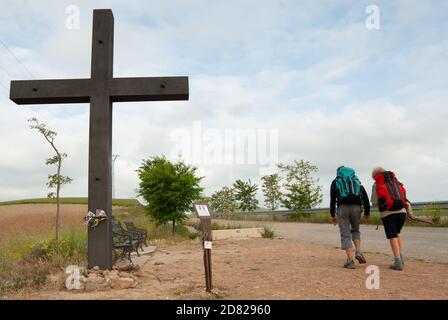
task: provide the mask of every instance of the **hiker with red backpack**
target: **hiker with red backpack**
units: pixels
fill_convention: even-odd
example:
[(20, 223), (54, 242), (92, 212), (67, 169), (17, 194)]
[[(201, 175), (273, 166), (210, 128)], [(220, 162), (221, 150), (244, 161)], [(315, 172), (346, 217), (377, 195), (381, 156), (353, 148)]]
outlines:
[(380, 217), (382, 221), (387, 239), (389, 239), (394, 258), (394, 262), (390, 269), (402, 271), (404, 262), (403, 257), (403, 243), (400, 234), (402, 228), (406, 220), (407, 212), (408, 207), (410, 218), (413, 216), (410, 209), (410, 204), (406, 197), (406, 190), (401, 182), (399, 182), (394, 173), (386, 170), (380, 167), (373, 169), (372, 176), (375, 182), (372, 188), (372, 192), (371, 201), (374, 206), (378, 206), (380, 213)]
[[(352, 168), (342, 166), (337, 169), (337, 176), (333, 181), (330, 188), (330, 194), (331, 198), (330, 207), (331, 221), (334, 225), (338, 224), (341, 238), (341, 249), (346, 250), (347, 260), (343, 268), (351, 269), (355, 269), (354, 257), (362, 264), (367, 262), (361, 251), (361, 236), (359, 228), (361, 220), (361, 212), (364, 207), (364, 221), (368, 221), (370, 212), (370, 206), (368, 196), (364, 188)], [(355, 253), (353, 253), (353, 249), (352, 241), (355, 245)], [(337, 220), (336, 217), (336, 205), (337, 207)]]

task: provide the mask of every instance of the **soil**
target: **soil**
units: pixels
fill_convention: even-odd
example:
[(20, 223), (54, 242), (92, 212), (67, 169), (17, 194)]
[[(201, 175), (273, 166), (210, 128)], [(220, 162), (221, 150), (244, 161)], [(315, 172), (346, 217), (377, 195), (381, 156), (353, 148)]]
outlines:
[[(157, 242), (158, 249), (141, 268), (138, 287), (132, 289), (86, 292), (74, 292), (63, 289), (63, 274), (58, 277), (53, 277), (53, 282), (41, 289), (21, 292), (4, 298), (15, 299), (355, 299), (360, 300), (383, 299), (448, 299), (448, 265), (419, 261), (412, 259), (407, 259), (404, 271), (389, 270), (390, 256), (379, 253), (366, 254), (367, 264), (357, 266), (355, 270), (343, 269), (344, 255), (340, 249), (310, 243), (298, 240), (276, 239), (247, 239), (245, 240), (228, 240), (214, 241), (212, 254), (214, 294), (204, 293), (205, 280), (201, 245), (198, 240), (175, 243)], [(366, 280), (369, 275), (365, 272), (368, 265), (377, 265), (380, 271), (380, 289), (366, 289)]]

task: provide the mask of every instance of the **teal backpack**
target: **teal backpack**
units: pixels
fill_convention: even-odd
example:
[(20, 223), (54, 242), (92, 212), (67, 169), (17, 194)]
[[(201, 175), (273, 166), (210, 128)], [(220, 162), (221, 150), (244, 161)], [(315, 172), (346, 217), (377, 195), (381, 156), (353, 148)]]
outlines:
[(344, 204), (362, 204), (361, 189), (361, 184), (353, 169), (351, 168), (342, 166), (338, 168), (337, 172), (337, 176), (335, 180), (337, 192), (337, 195), (339, 199), (339, 203)]

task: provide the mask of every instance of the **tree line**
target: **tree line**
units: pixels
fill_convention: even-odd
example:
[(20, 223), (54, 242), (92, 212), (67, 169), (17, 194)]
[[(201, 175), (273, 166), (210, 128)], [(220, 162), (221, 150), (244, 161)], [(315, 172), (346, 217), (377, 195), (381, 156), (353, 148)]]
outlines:
[[(237, 180), (230, 186), (225, 186), (208, 197), (203, 194), (204, 189), (200, 185), (203, 178), (197, 175), (197, 167), (185, 163), (182, 159), (172, 162), (165, 158), (156, 156), (148, 159), (144, 159), (137, 171), (139, 179), (138, 195), (144, 199), (146, 212), (159, 224), (164, 224), (171, 221), (173, 234), (177, 223), (181, 223), (187, 218), (186, 213), (192, 210), (193, 201), (204, 200), (208, 202), (213, 212), (226, 216), (230, 215), (238, 211), (251, 212), (259, 208), (259, 202), (256, 196), (260, 186), (250, 181)], [(318, 205), (322, 202), (322, 187), (318, 185), (319, 179), (314, 179), (313, 174), (319, 169), (308, 161), (300, 160), (290, 164), (277, 164), (279, 173), (275, 173), (261, 177), (261, 188), (266, 208), (272, 211), (276, 210), (281, 206), (291, 210), (309, 209)], [(62, 162), (68, 155), (60, 152), (55, 143), (56, 132), (48, 129), (45, 123), (41, 123), (35, 117), (28, 120), (31, 124), (30, 128), (41, 134), (50, 145), (55, 154), (46, 160), (46, 165), (56, 165), (56, 173), (49, 174), (47, 185), (50, 189), (56, 189), (55, 192), (49, 192), (48, 197), (57, 199), (55, 239), (58, 240), (60, 206), (60, 189), (66, 184), (71, 183), (72, 179), (61, 174)]]
[[(318, 167), (308, 161), (302, 160), (296, 161), (292, 164), (278, 164), (279, 173), (275, 173), (261, 177), (261, 189), (264, 199), (264, 205), (269, 211), (274, 211), (282, 207), (292, 210), (310, 209), (320, 204), (323, 198), (322, 191), (322, 186), (318, 185), (319, 179), (314, 178), (313, 174), (318, 172)], [(211, 195), (208, 200), (213, 211), (225, 216), (231, 215), (237, 211), (248, 212), (252, 212), (259, 208), (259, 202), (256, 196), (260, 186), (250, 181), (252, 180), (244, 181), (239, 179), (234, 182), (232, 186), (225, 186)]]
[[(207, 200), (213, 212), (226, 216), (230, 215), (238, 211), (249, 212), (255, 211), (259, 206), (259, 202), (256, 196), (260, 186), (249, 180), (245, 181), (238, 179), (230, 186), (225, 186), (208, 197), (203, 194), (204, 189), (199, 185), (203, 178), (197, 175), (197, 167), (186, 164), (182, 159), (172, 162), (164, 157), (153, 157), (143, 161), (137, 172), (140, 179), (138, 193), (146, 202), (146, 211), (160, 224), (164, 224), (171, 220), (174, 232), (176, 223), (181, 223), (187, 218), (186, 212), (191, 211), (193, 202), (197, 200)], [(290, 164), (277, 164), (279, 172), (261, 177), (261, 188), (264, 198), (264, 204), (269, 210), (273, 211), (283, 207), (293, 210), (308, 209), (319, 205), (323, 200), (322, 186), (318, 185), (319, 179), (313, 176), (319, 170), (316, 166), (305, 160), (300, 160)]]

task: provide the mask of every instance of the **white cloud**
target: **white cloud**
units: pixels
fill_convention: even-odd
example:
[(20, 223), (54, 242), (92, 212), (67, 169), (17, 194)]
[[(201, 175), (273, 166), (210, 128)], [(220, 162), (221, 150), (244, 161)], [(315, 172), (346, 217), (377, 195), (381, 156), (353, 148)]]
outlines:
[[(135, 171), (143, 158), (169, 153), (174, 144), (169, 135), (178, 128), (191, 129), (194, 121), (201, 120), (205, 128), (226, 129), (279, 129), (279, 159), (282, 163), (304, 158), (318, 164), (320, 181), (324, 185), (325, 207), (328, 202), (328, 188), (337, 167), (342, 164), (354, 166), (366, 186), (371, 184), (370, 172), (373, 166), (382, 165), (395, 171), (408, 188), (411, 200), (446, 200), (448, 141), (444, 121), (447, 117), (445, 88), (448, 63), (446, 56), (446, 33), (432, 32), (432, 26), (395, 25), (393, 19), (384, 19), (385, 27), (375, 34), (364, 28), (364, 6), (345, 1), (338, 4), (349, 9), (347, 16), (333, 13), (338, 7), (330, 2), (321, 7), (313, 1), (298, 4), (294, 1), (239, 2), (178, 1), (176, 11), (164, 1), (113, 3), (115, 17), (115, 76), (146, 76), (186, 74), (190, 76), (190, 102), (119, 103), (114, 105), (113, 153), (121, 155), (115, 163), (116, 192), (119, 197), (132, 197), (138, 182)], [(84, 105), (18, 107), (4, 97), (0, 102), (0, 178), (0, 200), (44, 196), (46, 176), (50, 171), (43, 161), (51, 152), (44, 140), (27, 127), (26, 119), (34, 115), (58, 132), (57, 143), (69, 156), (64, 165), (64, 173), (74, 178), (73, 183), (63, 189), (63, 194), (75, 196), (87, 194), (88, 126), (88, 108)], [(15, 53), (38, 78), (88, 77), (90, 73), (91, 8), (109, 6), (103, 1), (72, 1), (81, 8), (81, 30), (65, 29), (65, 1), (48, 8), (34, 2), (10, 1), (2, 17), (2, 31), (10, 33), (10, 39), (35, 26), (38, 37), (28, 48), (21, 39), (7, 41)], [(208, 193), (239, 178), (259, 182), (259, 167), (247, 165), (208, 165), (199, 168), (206, 176), (204, 183)], [(14, 77), (28, 78), (7, 52), (0, 51), (0, 65), (10, 70)], [(399, 4), (398, 21), (418, 21), (418, 9)], [(422, 14), (439, 17), (435, 9), (426, 8)], [(408, 47), (405, 41), (416, 34), (418, 40)], [(0, 82), (6, 86), (10, 76), (2, 74)], [(397, 12), (385, 5), (381, 9), (391, 14)], [(403, 37), (407, 28), (412, 28), (413, 35)], [(431, 33), (430, 42), (422, 35)]]

